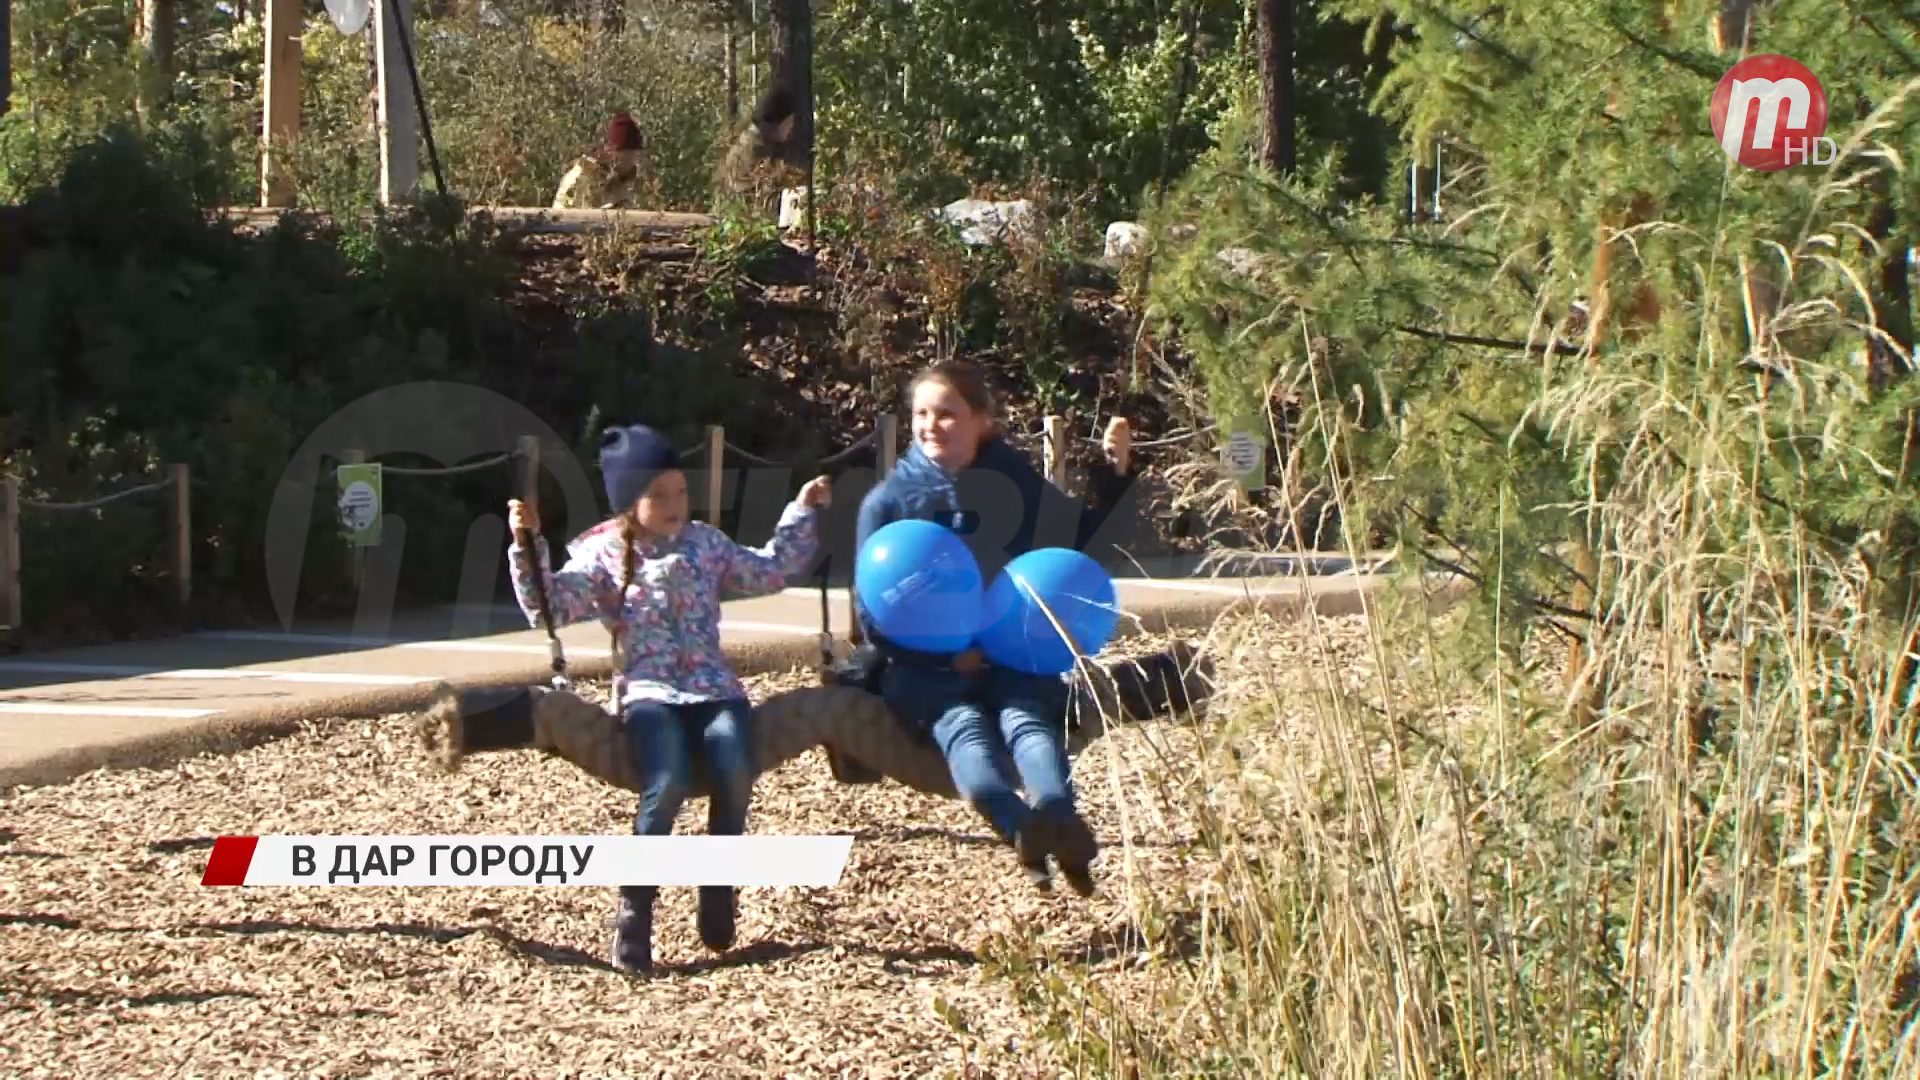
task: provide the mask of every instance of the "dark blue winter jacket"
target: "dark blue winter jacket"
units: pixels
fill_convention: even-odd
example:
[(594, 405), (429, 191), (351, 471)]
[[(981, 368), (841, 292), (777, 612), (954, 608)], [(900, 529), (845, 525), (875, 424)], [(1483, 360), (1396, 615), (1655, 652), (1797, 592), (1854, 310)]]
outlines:
[[(984, 443), (971, 466), (951, 476), (913, 444), (887, 479), (870, 491), (860, 506), (856, 527), (856, 549), (863, 548), (875, 531), (897, 520), (914, 519), (933, 521), (958, 533), (976, 558), (984, 586), (990, 587), (1006, 564), (1021, 555), (1040, 548), (1065, 547), (1086, 552), (1103, 563), (1111, 563), (1117, 536), (1104, 534), (1103, 525), (1133, 491), (1124, 478), (1097, 474), (1094, 483), (1097, 507), (1088, 507), (1047, 480), (1022, 454), (997, 437)], [(854, 608), (863, 636), (889, 659), (942, 665), (952, 660), (906, 648), (877, 634), (869, 611), (855, 594)]]

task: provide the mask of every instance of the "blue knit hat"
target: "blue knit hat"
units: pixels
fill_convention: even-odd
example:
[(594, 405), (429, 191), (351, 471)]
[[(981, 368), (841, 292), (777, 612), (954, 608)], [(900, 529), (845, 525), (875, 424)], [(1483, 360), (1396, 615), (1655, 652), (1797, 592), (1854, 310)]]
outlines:
[(600, 464), (611, 513), (618, 514), (625, 512), (643, 495), (653, 480), (663, 472), (680, 468), (678, 452), (654, 429), (642, 425), (608, 428), (602, 435)]

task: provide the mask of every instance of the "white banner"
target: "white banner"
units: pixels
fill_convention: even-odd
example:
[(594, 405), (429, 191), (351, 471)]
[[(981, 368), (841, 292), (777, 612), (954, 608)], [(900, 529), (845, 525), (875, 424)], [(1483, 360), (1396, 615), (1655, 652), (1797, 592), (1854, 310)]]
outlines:
[(483, 835), (479, 836), (313, 836), (219, 837), (209, 858), (202, 884), (212, 886), (622, 886), (779, 886), (832, 887), (839, 883), (851, 850), (852, 836), (664, 836), (599, 835), (565, 836)]

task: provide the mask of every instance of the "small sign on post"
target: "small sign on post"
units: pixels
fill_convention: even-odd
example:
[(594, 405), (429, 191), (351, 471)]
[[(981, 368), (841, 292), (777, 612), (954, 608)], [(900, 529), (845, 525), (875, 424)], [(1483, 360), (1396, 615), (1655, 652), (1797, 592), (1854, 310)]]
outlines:
[(1265, 442), (1258, 436), (1248, 431), (1234, 431), (1228, 437), (1221, 450), (1223, 468), (1245, 492), (1262, 491), (1265, 486)]
[(342, 526), (350, 543), (356, 547), (377, 546), (380, 542), (383, 515), (382, 496), (382, 467), (378, 462), (339, 465), (336, 470), (339, 493), (338, 509)]

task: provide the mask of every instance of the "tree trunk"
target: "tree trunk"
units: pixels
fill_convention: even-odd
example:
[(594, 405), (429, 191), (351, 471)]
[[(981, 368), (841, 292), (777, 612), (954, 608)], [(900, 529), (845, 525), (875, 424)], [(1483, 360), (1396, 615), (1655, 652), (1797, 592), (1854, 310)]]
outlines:
[(150, 118), (154, 110), (164, 107), (168, 98), (171, 85), (177, 9), (177, 0), (141, 0), (139, 11), (139, 36), (142, 64), (140, 93), (137, 99), (137, 106), (143, 119)]
[(6, 115), (10, 107), (11, 87), (11, 78), (10, 57), (11, 37), (10, 14), (11, 0), (5, 0), (4, 6), (0, 6), (0, 116)]
[(730, 124), (737, 125), (740, 119), (740, 95), (738, 49), (738, 18), (729, 16), (725, 30), (724, 39), (724, 58), (726, 105), (726, 114)]
[(1746, 47), (1750, 27), (1752, 0), (1721, 0), (1721, 8), (1710, 26), (1711, 44), (1716, 52), (1738, 51)]
[(1259, 49), (1264, 120), (1261, 160), (1278, 175), (1287, 176), (1294, 170), (1296, 162), (1296, 108), (1294, 74), (1295, 38), (1293, 0), (1259, 0), (1257, 38)]
[(624, 6), (621, 0), (592, 0), (590, 11), (590, 27), (596, 33), (616, 33), (622, 29), (624, 22)]
[(786, 85), (792, 92), (796, 116), (792, 137), (783, 144), (780, 160), (801, 170), (807, 168), (813, 145), (814, 123), (814, 105), (812, 83), (813, 42), (811, 0), (775, 0), (770, 9), (771, 33), (770, 65), (773, 85)]

